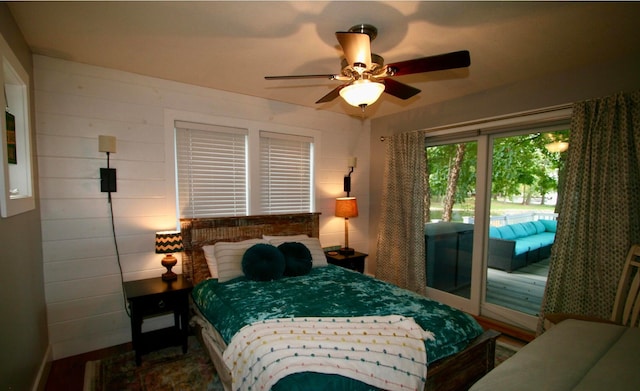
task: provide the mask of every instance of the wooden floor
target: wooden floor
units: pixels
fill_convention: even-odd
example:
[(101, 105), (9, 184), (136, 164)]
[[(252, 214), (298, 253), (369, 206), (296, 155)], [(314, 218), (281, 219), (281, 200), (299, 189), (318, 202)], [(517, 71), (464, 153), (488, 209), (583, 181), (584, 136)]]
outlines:
[(126, 344), (120, 345), (62, 359), (53, 361), (47, 380), (45, 391), (83, 391), (84, 371), (86, 362), (97, 360), (114, 355), (132, 350), (131, 342)]

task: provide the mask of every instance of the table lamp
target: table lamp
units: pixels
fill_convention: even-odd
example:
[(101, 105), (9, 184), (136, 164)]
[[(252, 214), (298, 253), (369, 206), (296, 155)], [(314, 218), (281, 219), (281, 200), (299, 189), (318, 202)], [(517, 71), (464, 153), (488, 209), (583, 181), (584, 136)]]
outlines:
[(167, 269), (167, 272), (162, 274), (162, 279), (165, 281), (172, 281), (177, 279), (177, 275), (171, 271), (172, 267), (176, 265), (177, 259), (172, 254), (176, 252), (180, 252), (184, 249), (182, 241), (181, 233), (177, 231), (164, 231), (156, 233), (155, 249), (155, 253), (160, 254), (165, 254), (165, 256), (160, 263)]
[(357, 202), (355, 197), (342, 197), (336, 199), (336, 203), (335, 214), (336, 217), (343, 217), (345, 220), (345, 246), (339, 249), (339, 253), (345, 255), (350, 255), (355, 253), (354, 248), (349, 248), (348, 225), (348, 219), (353, 217), (357, 217), (358, 213)]

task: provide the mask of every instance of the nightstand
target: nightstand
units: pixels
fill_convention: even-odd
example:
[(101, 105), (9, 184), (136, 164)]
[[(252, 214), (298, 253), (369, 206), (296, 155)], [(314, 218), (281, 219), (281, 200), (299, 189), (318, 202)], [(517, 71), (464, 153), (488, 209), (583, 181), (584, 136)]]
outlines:
[(350, 269), (362, 273), (364, 272), (364, 266), (365, 258), (369, 255), (355, 251), (354, 254), (347, 255), (343, 255), (337, 252), (330, 251), (325, 253), (328, 263), (336, 265)]
[[(140, 365), (142, 355), (154, 350), (170, 346), (182, 345), (183, 354), (187, 352), (188, 342), (189, 294), (194, 286), (183, 275), (179, 275), (175, 281), (163, 281), (161, 277), (125, 282), (124, 287), (126, 297), (130, 304), (131, 319), (132, 342), (136, 358), (136, 364)], [(145, 318), (162, 315), (169, 313), (174, 313), (174, 326), (142, 333), (142, 324)]]

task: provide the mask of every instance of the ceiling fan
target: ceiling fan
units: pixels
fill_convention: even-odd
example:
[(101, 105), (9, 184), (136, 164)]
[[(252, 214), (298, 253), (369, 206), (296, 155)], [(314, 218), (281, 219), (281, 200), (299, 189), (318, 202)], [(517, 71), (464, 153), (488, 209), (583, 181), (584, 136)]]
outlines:
[(470, 66), (470, 56), (467, 50), (459, 51), (393, 63), (385, 65), (383, 57), (371, 52), (371, 42), (377, 37), (377, 28), (367, 24), (360, 24), (352, 27), (346, 32), (336, 32), (337, 39), (343, 50), (345, 57), (342, 61), (342, 71), (338, 74), (319, 74), (276, 76), (266, 76), (265, 80), (279, 80), (323, 78), (345, 82), (318, 100), (316, 103), (330, 102), (340, 95), (352, 106), (360, 107), (364, 111), (365, 107), (374, 103), (380, 96), (384, 92), (404, 100), (411, 98), (422, 91), (413, 87), (395, 80), (390, 77), (466, 67)]

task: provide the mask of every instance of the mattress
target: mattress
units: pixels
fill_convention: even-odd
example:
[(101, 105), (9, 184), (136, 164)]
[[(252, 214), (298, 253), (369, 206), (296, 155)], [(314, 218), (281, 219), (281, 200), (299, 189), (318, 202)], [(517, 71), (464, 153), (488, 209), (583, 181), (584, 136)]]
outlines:
[[(310, 273), (303, 276), (285, 278), (268, 282), (253, 281), (241, 277), (222, 283), (214, 279), (208, 279), (195, 286), (192, 292), (193, 301), (198, 311), (212, 326), (227, 346), (238, 332), (244, 327), (264, 320), (307, 317), (351, 317), (401, 315), (412, 319), (426, 331), (432, 333), (434, 338), (425, 340), (428, 363), (458, 353), (483, 332), (481, 326), (469, 315), (451, 307), (382, 281), (333, 265), (311, 269)], [(287, 388), (300, 383), (301, 378), (311, 378), (311, 382), (326, 383), (335, 379), (317, 374), (301, 373), (286, 378), (277, 385), (289, 381)], [(345, 379), (341, 379), (337, 387), (343, 388)], [(364, 389), (351, 385), (343, 389)]]

